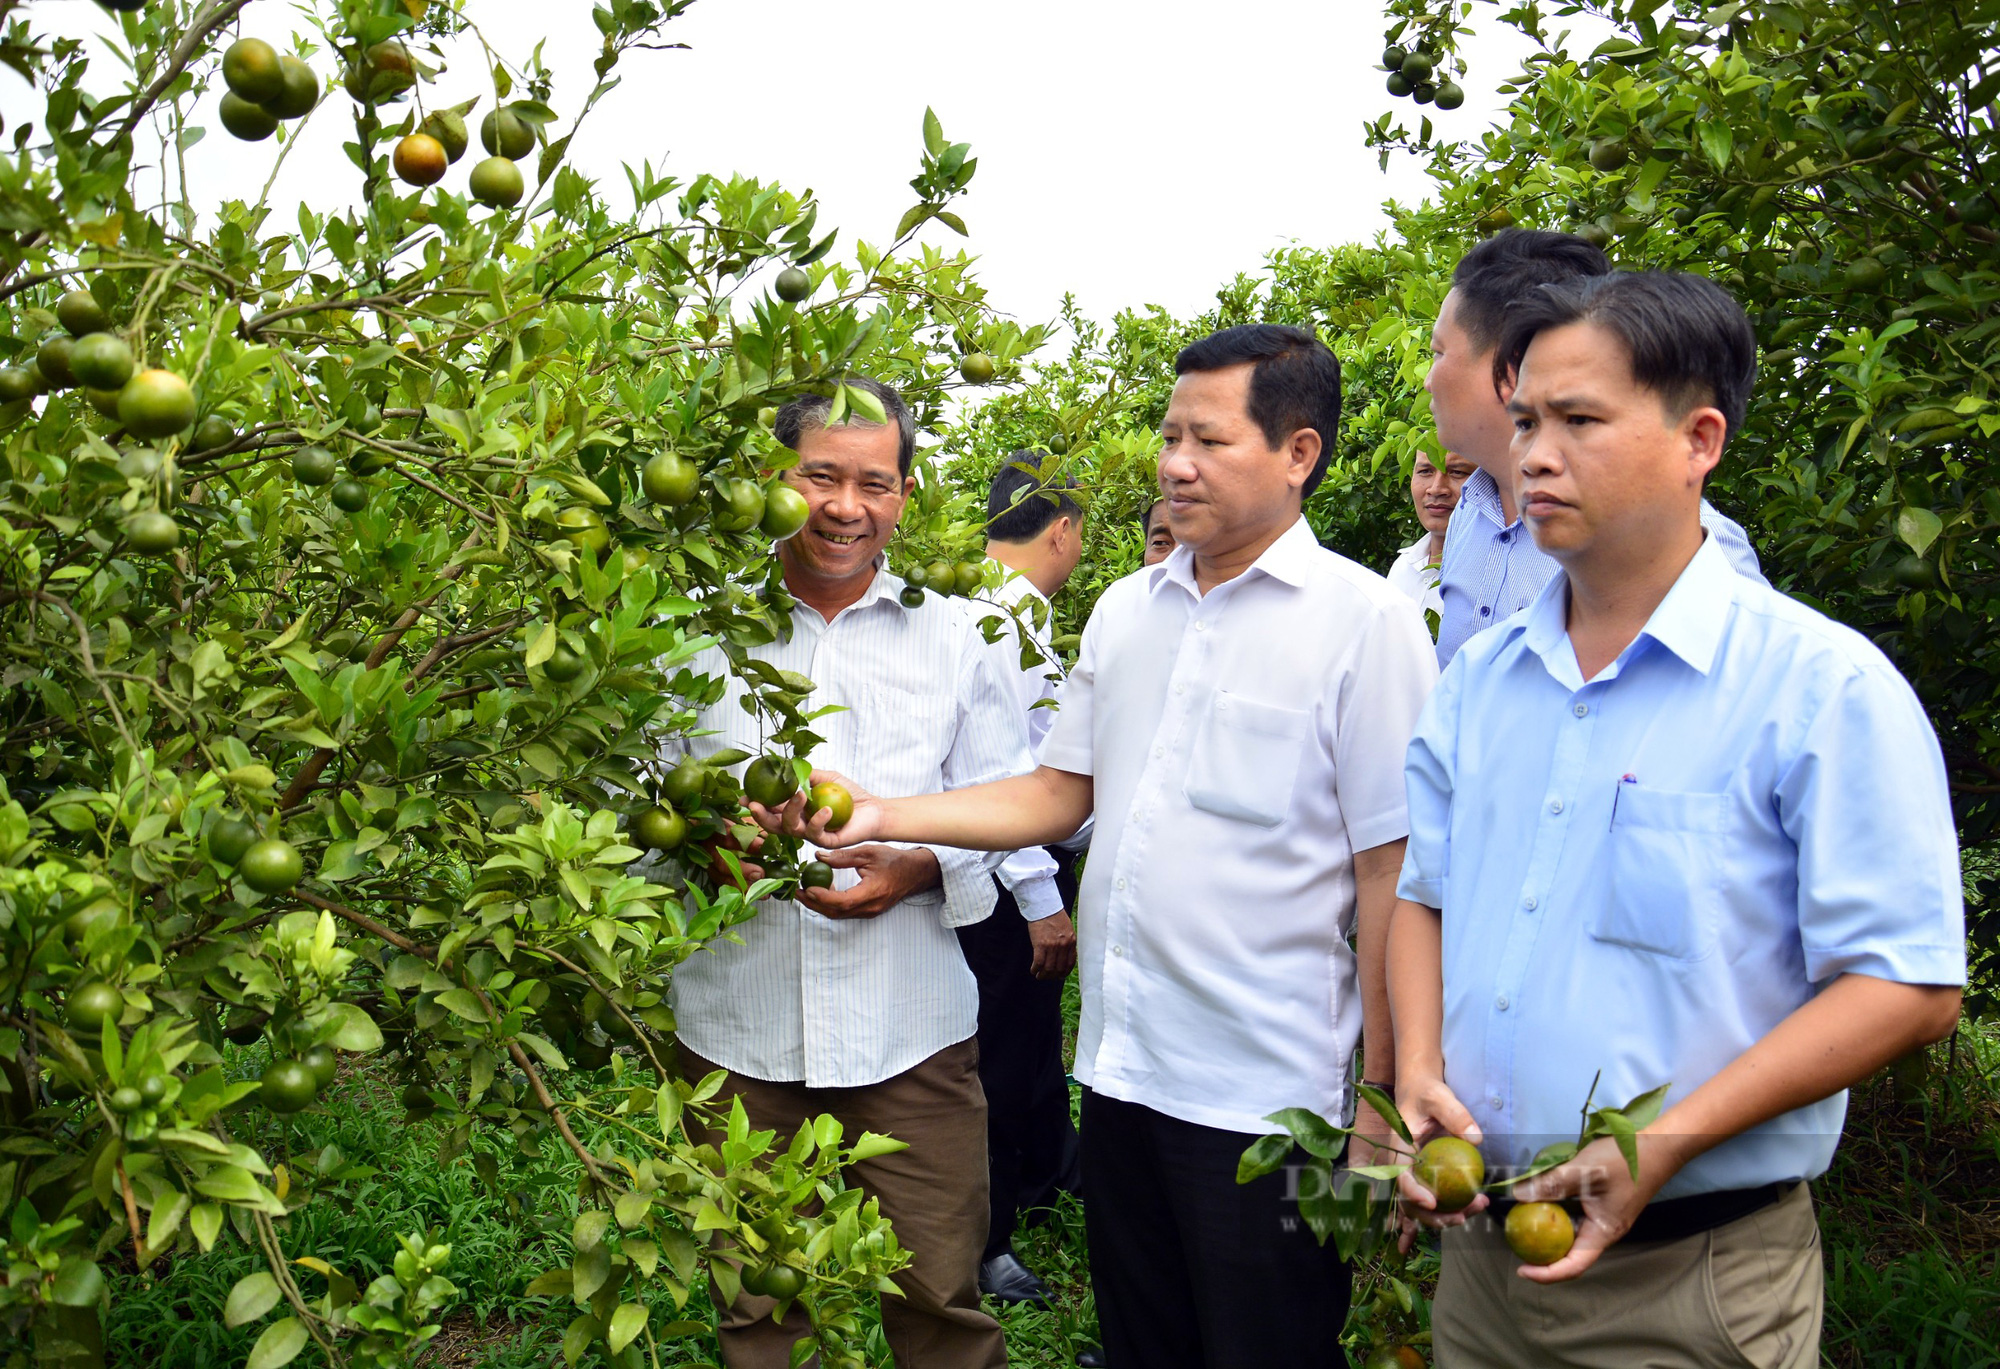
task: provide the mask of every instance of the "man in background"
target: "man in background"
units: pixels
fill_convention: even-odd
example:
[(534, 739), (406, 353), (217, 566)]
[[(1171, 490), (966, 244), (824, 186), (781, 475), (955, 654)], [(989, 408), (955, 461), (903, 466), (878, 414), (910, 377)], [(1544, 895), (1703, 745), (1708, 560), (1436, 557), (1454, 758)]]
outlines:
[[(999, 903), (992, 918), (958, 929), (960, 945), (979, 985), (979, 1074), (986, 1095), (991, 1220), (978, 1274), (981, 1291), (1003, 1302), (1047, 1303), (1048, 1289), (1017, 1257), (1010, 1242), (1022, 1213), (1052, 1205), (1057, 1192), (1079, 1189), (1078, 1145), (1062, 1054), (1061, 992), (1076, 959), (1073, 856), (1057, 848), (1035, 846), (1010, 854), (998, 869)], [(1049, 643), (1053, 597), (1073, 573), (1081, 556), (1082, 510), (1067, 479), (1044, 478), (1039, 451), (1010, 452), (989, 488), (987, 555), (1006, 571), (1000, 588), (981, 597), (999, 611), (974, 609), (997, 673), (1011, 682), (1024, 717), (1031, 752), (1036, 758), (1057, 714), (1051, 704), (1063, 674)]]
[[(1537, 548), (1520, 521), (1509, 454), (1514, 425), (1494, 376), (1493, 353), (1509, 306), (1542, 284), (1609, 273), (1610, 261), (1598, 247), (1571, 234), (1508, 228), (1482, 241), (1459, 262), (1432, 333), (1433, 364), (1426, 378), (1439, 444), (1479, 467), (1465, 482), (1445, 540), (1439, 583), (1441, 606), (1436, 656), (1442, 668), (1474, 634), (1503, 621), (1533, 601), (1558, 571), (1557, 563)], [(1742, 528), (1702, 500), (1700, 521), (1738, 572), (1762, 582), (1757, 559)]]
[(1159, 499), (1149, 506), (1142, 518), (1143, 547), (1142, 566), (1153, 566), (1165, 561), (1177, 544), (1173, 531), (1166, 519), (1167, 500)]
[(1429, 621), (1441, 612), (1442, 603), (1438, 585), (1438, 571), (1444, 550), (1447, 527), (1464, 482), (1477, 468), (1464, 458), (1447, 451), (1441, 465), (1422, 452), (1415, 457), (1409, 491), (1424, 535), (1400, 552), (1387, 574), (1389, 583), (1419, 604)]

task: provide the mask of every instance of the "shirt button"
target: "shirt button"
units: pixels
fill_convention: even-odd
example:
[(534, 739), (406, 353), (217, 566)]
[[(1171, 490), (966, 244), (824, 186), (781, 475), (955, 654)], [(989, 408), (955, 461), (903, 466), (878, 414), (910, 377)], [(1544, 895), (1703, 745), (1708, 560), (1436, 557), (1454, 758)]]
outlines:
[(1490, 1105), (1493, 1109), (1498, 1110), (1502, 1109), (1504, 1105), (1503, 1099), (1498, 1095), (1493, 1095), (1489, 1100)]
[(1589, 706), (1583, 703), (1579, 703), (1574, 706), (1573, 711), (1576, 717), (1581, 718), (1585, 717), (1589, 710)]
[(1207, 625), (1206, 624), (1205, 620), (1196, 620), (1194, 624), (1197, 631), (1205, 631)]
[(1127, 880), (1121, 877), (1116, 882), (1116, 888), (1121, 891), (1127, 888)]
[(1503, 994), (1496, 997), (1496, 1008), (1500, 1011), (1506, 1011), (1509, 1006), (1509, 1000), (1507, 996)]
[(1156, 758), (1163, 758), (1165, 753), (1163, 747), (1156, 746), (1153, 753)]
[[(1536, 910), (1538, 906), (1538, 899), (1534, 896), (1527, 896), (1523, 902), (1523, 906), (1526, 910), (1531, 912)], [(1120, 887), (1123, 888), (1122, 881)]]
[(1112, 954), (1116, 957), (1122, 958), (1126, 952), (1121, 945), (1114, 945), (1112, 948)]
[(1174, 688), (1174, 693), (1177, 695), (1181, 695), (1185, 693), (1185, 685), (1176, 684)]
[(1552, 814), (1561, 814), (1564, 809), (1564, 802), (1558, 798), (1550, 802), (1550, 810)]
[(1491, 609), (1490, 606), (1481, 606), (1479, 612), (1481, 616), (1490, 616)]

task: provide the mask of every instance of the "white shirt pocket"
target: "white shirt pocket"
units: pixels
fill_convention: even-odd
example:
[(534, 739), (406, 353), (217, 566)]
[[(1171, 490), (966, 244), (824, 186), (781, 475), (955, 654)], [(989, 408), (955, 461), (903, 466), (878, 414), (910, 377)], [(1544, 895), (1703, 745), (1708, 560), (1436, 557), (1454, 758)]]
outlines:
[(1726, 840), (1732, 801), (1730, 794), (1663, 791), (1622, 783), (1615, 802), (1610, 836), (1608, 898), (1590, 914), (1589, 933), (1594, 939), (1677, 960), (1699, 960), (1714, 951), (1723, 854), (1718, 845)]
[(1184, 787), (1185, 796), (1194, 808), (1268, 828), (1280, 824), (1288, 811), (1310, 720), (1307, 711), (1285, 708), (1218, 690), (1196, 733)]

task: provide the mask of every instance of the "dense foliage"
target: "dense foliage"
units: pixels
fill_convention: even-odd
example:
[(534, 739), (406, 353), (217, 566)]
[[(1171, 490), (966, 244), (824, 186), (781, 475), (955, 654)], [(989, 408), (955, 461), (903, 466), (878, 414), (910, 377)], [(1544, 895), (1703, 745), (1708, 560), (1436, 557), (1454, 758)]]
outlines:
[[(914, 206), (891, 246), (838, 253), (811, 200), (753, 180), (629, 173), (629, 212), (565, 164), (564, 153), (631, 47), (651, 44), (685, 1), (615, 0), (572, 17), (602, 34), (594, 85), (573, 91), (539, 63), (472, 58), (482, 93), (443, 105), (445, 59), (486, 51), (467, 0), (334, 0), (282, 10), (235, 0), (116, 5), (130, 74), (110, 85), (64, 5), (12, 22), (3, 53), (43, 101), (0, 170), (0, 921), (0, 1335), (54, 1365), (99, 1363), (105, 1268), (245, 1243), (263, 1259), (228, 1298), (231, 1325), (268, 1319), (249, 1362), (273, 1369), (314, 1343), (331, 1363), (404, 1364), (435, 1330), (450, 1251), (418, 1233), (365, 1289), (333, 1252), (292, 1248), (287, 1218), (343, 1173), (293, 1150), (294, 1124), (350, 1053), (388, 1052), (406, 1113), (436, 1122), (441, 1162), (466, 1153), (499, 1201), (508, 1180), (475, 1133), (568, 1146), (581, 1196), (569, 1261), (534, 1290), (575, 1304), (563, 1350), (634, 1364), (700, 1324), (651, 1319), (657, 1293), (679, 1308), (711, 1271), (728, 1297), (743, 1278), (776, 1292), (832, 1363), (854, 1363), (855, 1310), (906, 1258), (840, 1167), (893, 1142), (820, 1124), (792, 1139), (706, 1108), (717, 1084), (676, 1077), (664, 989), (671, 969), (794, 873), (745, 889), (673, 858), (740, 822), (737, 779), (716, 769), (662, 783), (652, 760), (724, 686), (685, 664), (711, 644), (751, 683), (771, 751), (785, 761), (811, 748), (806, 682), (755, 660), (788, 610), (771, 547), (799, 518), (768, 482), (790, 457), (769, 434), (770, 404), (805, 389), (869, 408), (840, 378), (864, 371), (897, 382), (928, 424), (961, 372), (989, 378), (1038, 339), (991, 317), (961, 255), (910, 245), (969, 183), (977, 163), (927, 117)], [(356, 206), (325, 215), (231, 202), (212, 218), (188, 203), (185, 165), (203, 155), (280, 158), (302, 118), (351, 120)], [(494, 156), (431, 190), (467, 142), (469, 118)], [(719, 1148), (690, 1142), (689, 1112), (727, 1134)]]

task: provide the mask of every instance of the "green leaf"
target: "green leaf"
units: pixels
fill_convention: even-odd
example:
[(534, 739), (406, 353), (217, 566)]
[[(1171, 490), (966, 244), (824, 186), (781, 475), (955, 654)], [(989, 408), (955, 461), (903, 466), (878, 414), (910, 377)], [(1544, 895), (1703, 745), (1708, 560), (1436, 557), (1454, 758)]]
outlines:
[(848, 1151), (845, 1163), (853, 1164), (884, 1155), (896, 1153), (908, 1149), (908, 1143), (887, 1136), (865, 1131)]
[(95, 1262), (82, 1256), (73, 1255), (64, 1258), (59, 1264), (49, 1290), (50, 1298), (59, 1305), (74, 1307), (96, 1306), (105, 1292), (105, 1282), (102, 1274)]
[(572, 1296), (579, 1303), (586, 1302), (609, 1278), (611, 1271), (611, 1254), (606, 1246), (597, 1244), (579, 1252), (572, 1264)]
[(490, 1017), (476, 995), (464, 988), (455, 988), (437, 994), (437, 1003), (456, 1015), (468, 1021), (484, 1025), (490, 1022)]
[(1293, 1138), (1285, 1132), (1262, 1137), (1245, 1150), (1238, 1163), (1236, 1183), (1245, 1184), (1274, 1172), (1284, 1164), (1294, 1146)]
[(573, 1290), (573, 1271), (567, 1268), (546, 1271), (533, 1280), (524, 1291), (526, 1297), (571, 1297)]
[(1395, 1134), (1407, 1144), (1414, 1145), (1413, 1136), (1393, 1101), (1386, 1092), (1366, 1083), (1356, 1083), (1357, 1095), (1388, 1122)]
[(933, 215), (935, 206), (926, 202), (917, 204), (907, 211), (899, 223), (893, 239), (900, 240)]
[(573, 1242), (578, 1251), (587, 1251), (600, 1244), (610, 1225), (612, 1214), (601, 1209), (587, 1209), (577, 1215), (573, 1225)]
[(280, 1369), (298, 1355), (308, 1342), (308, 1334), (304, 1326), (294, 1318), (288, 1316), (267, 1328), (252, 1348), (244, 1369)]
[(1299, 1146), (1315, 1157), (1330, 1160), (1339, 1155), (1348, 1135), (1345, 1129), (1335, 1127), (1317, 1114), (1302, 1108), (1287, 1108), (1262, 1119), (1282, 1128), (1291, 1135)]
[(338, 1049), (354, 1053), (366, 1053), (380, 1050), (385, 1042), (375, 1021), (361, 1008), (353, 1003), (333, 1003), (327, 1011), (337, 1026), (326, 1042)]
[(259, 1270), (240, 1279), (230, 1291), (224, 1307), (224, 1323), (230, 1327), (237, 1327), (262, 1318), (277, 1304), (282, 1295), (276, 1279), (270, 1272)]
[(567, 1364), (573, 1368), (592, 1343), (602, 1335), (602, 1325), (595, 1316), (583, 1315), (574, 1320), (565, 1330), (562, 1343), (562, 1353)]
[(1931, 510), (1914, 506), (1907, 506), (1899, 512), (1896, 522), (1896, 535), (1917, 555), (1922, 557), (1943, 530), (1943, 523), (1940, 517)]
[(606, 1344), (613, 1355), (619, 1353), (637, 1337), (648, 1319), (648, 1310), (644, 1305), (633, 1303), (623, 1303), (614, 1311), (606, 1336)]
[(932, 157), (939, 157), (947, 146), (940, 122), (932, 109), (927, 107), (922, 125), (925, 150)]
[(524, 654), (524, 664), (531, 668), (541, 665), (551, 658), (559, 640), (554, 622), (545, 622), (541, 630)]

